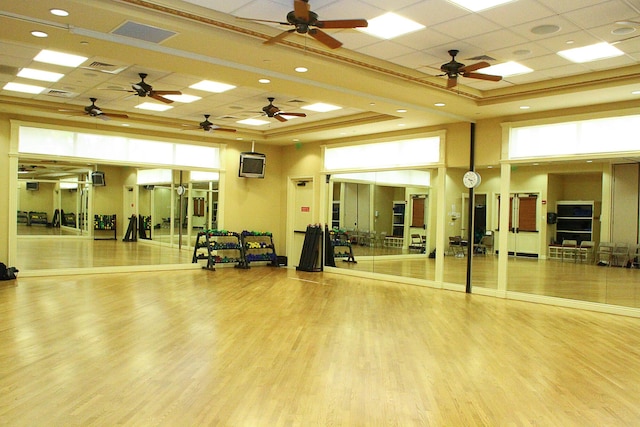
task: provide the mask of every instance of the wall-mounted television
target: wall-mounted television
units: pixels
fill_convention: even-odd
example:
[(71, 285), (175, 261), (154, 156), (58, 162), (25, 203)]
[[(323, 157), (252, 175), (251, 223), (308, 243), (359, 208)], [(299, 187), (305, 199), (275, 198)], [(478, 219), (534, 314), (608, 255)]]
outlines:
[(26, 182), (26, 190), (35, 191), (39, 190), (39, 183), (37, 182)]
[(256, 178), (264, 178), (265, 172), (266, 159), (266, 155), (264, 154), (253, 152), (240, 152), (239, 177)]
[(92, 172), (91, 177), (91, 178), (93, 186), (104, 186), (106, 185), (104, 172), (98, 171)]

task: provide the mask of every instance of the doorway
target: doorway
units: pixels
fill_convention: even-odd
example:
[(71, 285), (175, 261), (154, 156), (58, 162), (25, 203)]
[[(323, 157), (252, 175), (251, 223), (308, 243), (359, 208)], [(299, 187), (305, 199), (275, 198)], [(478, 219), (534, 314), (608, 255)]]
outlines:
[(297, 267), (298, 266), (304, 242), (307, 226), (314, 223), (315, 214), (314, 199), (314, 182), (312, 178), (290, 178), (289, 193), (291, 203), (289, 203), (289, 218), (293, 218), (289, 225), (288, 235), (292, 244), (288, 245), (288, 251), (287, 255), (290, 264)]

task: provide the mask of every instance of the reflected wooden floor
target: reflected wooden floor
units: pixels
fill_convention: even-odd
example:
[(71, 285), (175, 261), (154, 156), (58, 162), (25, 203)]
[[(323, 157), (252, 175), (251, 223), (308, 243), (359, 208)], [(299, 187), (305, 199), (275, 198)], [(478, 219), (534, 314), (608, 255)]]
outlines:
[(19, 270), (28, 271), (54, 269), (64, 269), (127, 266), (175, 264), (186, 264), (192, 261), (193, 250), (185, 249), (181, 250), (167, 246), (142, 241), (132, 242), (124, 242), (120, 240), (97, 240), (82, 238), (60, 238), (43, 236), (42, 238), (18, 238), (17, 257), (17, 266)]
[[(631, 307), (640, 308), (640, 269), (634, 268), (604, 267), (592, 264), (510, 257), (508, 261), (508, 290), (525, 293)], [(424, 257), (403, 260), (379, 258), (360, 260), (356, 257), (357, 263), (336, 262), (336, 266), (341, 268), (429, 280), (435, 280), (435, 260)], [(497, 289), (498, 257), (491, 255), (473, 257), (472, 286)], [(443, 281), (450, 283), (465, 284), (467, 259), (445, 256)]]
[(173, 274), (155, 272), (24, 278), (0, 284), (0, 416), (3, 424), (14, 426), (179, 426), (540, 426), (637, 425), (640, 415), (640, 319), (541, 305), (328, 273), (307, 273), (283, 268), (257, 267), (250, 269), (188, 270)]

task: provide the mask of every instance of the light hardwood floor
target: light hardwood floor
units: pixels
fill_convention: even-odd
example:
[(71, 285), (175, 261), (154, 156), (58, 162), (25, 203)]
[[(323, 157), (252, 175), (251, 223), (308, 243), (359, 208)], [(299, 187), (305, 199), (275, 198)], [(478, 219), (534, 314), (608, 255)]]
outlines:
[(254, 267), (249, 270), (221, 268), (216, 271), (197, 270), (22, 278), (0, 285), (0, 424), (15, 426), (540, 426), (631, 426), (640, 423), (640, 319), (563, 308), (332, 274), (300, 272), (286, 268)]

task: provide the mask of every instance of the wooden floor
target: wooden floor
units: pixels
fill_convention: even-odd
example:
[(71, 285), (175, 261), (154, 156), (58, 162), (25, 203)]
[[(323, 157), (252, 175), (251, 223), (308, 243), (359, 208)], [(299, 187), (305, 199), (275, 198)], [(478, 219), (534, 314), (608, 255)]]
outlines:
[(21, 278), (0, 285), (0, 424), (14, 426), (540, 426), (631, 426), (640, 424), (640, 319), (604, 314), (325, 273), (311, 273), (282, 268), (256, 267), (249, 270), (230, 269), (178, 271)]

